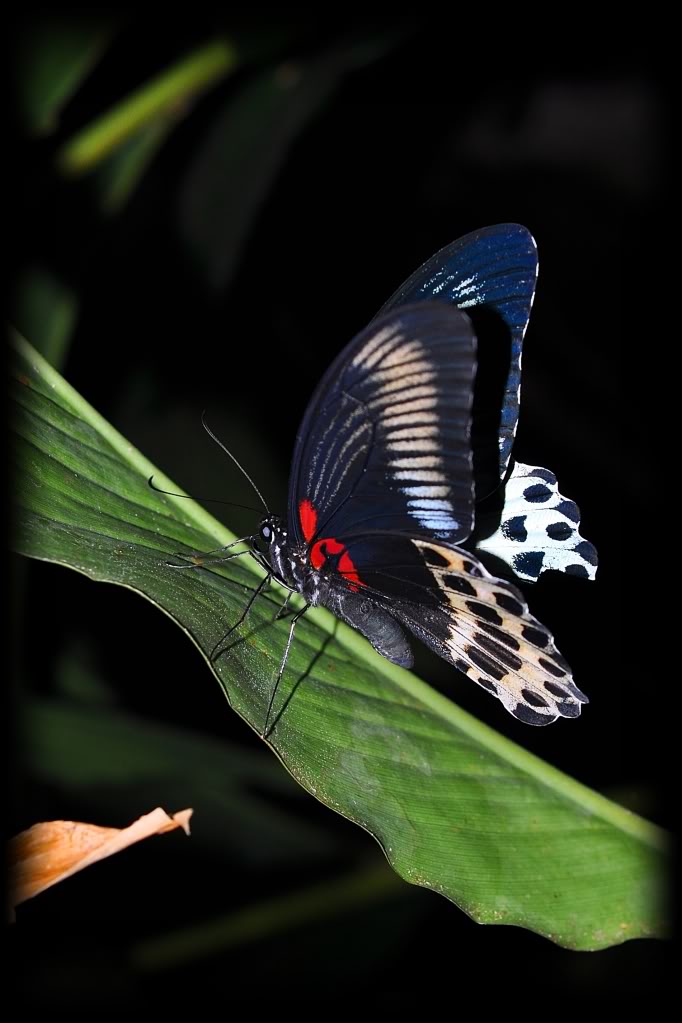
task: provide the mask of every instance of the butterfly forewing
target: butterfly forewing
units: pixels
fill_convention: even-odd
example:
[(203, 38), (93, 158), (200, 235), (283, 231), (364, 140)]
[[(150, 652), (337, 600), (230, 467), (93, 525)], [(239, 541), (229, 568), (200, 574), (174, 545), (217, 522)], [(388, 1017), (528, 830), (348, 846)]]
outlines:
[(468, 317), (456, 309), (432, 303), (403, 308), (377, 320), (344, 349), (325, 375), (309, 406), (298, 434), (290, 486), (289, 523), (299, 541), (313, 544), (326, 537), (330, 544), (338, 543), (338, 537), (373, 530), (414, 533), (423, 532), (449, 542), (460, 542), (472, 532), (474, 502), (469, 435), (471, 398), (475, 364), (475, 337)]
[[(498, 459), (499, 479), (503, 477), (507, 468), (518, 421), (523, 338), (528, 324), (535, 291), (538, 267), (537, 248), (533, 237), (524, 226), (513, 224), (502, 224), (481, 229), (459, 239), (437, 252), (403, 283), (381, 309), (379, 316), (402, 305), (424, 300), (445, 302), (465, 310), (488, 309), (497, 315), (509, 333), (509, 367), (503, 386), (502, 408), (498, 428), (499, 455)], [(486, 443), (483, 436), (474, 443)]]

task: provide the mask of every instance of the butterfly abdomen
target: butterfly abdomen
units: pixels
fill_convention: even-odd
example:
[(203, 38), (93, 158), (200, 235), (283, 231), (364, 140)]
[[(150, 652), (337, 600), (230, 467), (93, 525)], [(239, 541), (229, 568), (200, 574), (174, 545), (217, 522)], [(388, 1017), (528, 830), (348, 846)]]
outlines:
[(332, 589), (325, 604), (334, 614), (366, 637), (377, 652), (393, 663), (409, 668), (413, 663), (413, 655), (404, 631), (396, 620), (386, 611), (360, 593), (345, 592)]

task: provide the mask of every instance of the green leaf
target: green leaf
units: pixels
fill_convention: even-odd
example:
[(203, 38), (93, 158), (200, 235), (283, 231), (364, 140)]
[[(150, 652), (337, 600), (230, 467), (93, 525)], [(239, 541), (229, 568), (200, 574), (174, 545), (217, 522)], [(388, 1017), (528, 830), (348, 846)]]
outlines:
[(99, 167), (95, 185), (103, 212), (109, 215), (118, 214), (129, 200), (181, 115), (179, 110), (171, 110), (158, 116), (128, 138), (104, 160)]
[(78, 304), (75, 294), (49, 271), (37, 266), (27, 268), (19, 279), (14, 297), (13, 321), (21, 332), (34, 338), (36, 347), (51, 365), (58, 369), (62, 368), (66, 358), (78, 313)]
[[(479, 922), (514, 924), (529, 928), (565, 947), (596, 950), (635, 937), (662, 935), (665, 930), (661, 897), (665, 873), (664, 838), (655, 827), (578, 783), (491, 730), (410, 674), (377, 656), (361, 637), (318, 608), (300, 623), (274, 710), (275, 725), (267, 741), (296, 780), (322, 802), (368, 830), (381, 845), (390, 863), (404, 879), (444, 894)], [(19, 343), (19, 367), (14, 388), (17, 472), (16, 548), (24, 554), (67, 565), (95, 579), (118, 583), (140, 592), (177, 621), (210, 663), (210, 652), (240, 615), (258, 580), (259, 571), (248, 556), (228, 563), (185, 569), (168, 567), (175, 551), (205, 551), (231, 541), (231, 535), (195, 503), (153, 492), (146, 481), (154, 472), (160, 486), (176, 490), (25, 343)], [(234, 709), (260, 734), (288, 630), (287, 621), (272, 622), (281, 601), (270, 595), (257, 600), (235, 644), (210, 664)], [(116, 622), (117, 641), (125, 642), (125, 630)]]
[(88, 171), (146, 126), (175, 113), (179, 117), (189, 109), (189, 105), (200, 93), (235, 69), (238, 63), (238, 56), (234, 47), (227, 39), (217, 39), (206, 44), (148, 82), (87, 126), (62, 147), (57, 158), (59, 167), (66, 175), (75, 176)]
[(30, 130), (36, 134), (47, 134), (57, 129), (59, 113), (95, 65), (113, 34), (114, 22), (110, 15), (100, 12), (96, 14), (84, 12), (54, 15), (41, 12), (23, 32), (18, 40), (16, 67), (18, 103), (21, 115)]

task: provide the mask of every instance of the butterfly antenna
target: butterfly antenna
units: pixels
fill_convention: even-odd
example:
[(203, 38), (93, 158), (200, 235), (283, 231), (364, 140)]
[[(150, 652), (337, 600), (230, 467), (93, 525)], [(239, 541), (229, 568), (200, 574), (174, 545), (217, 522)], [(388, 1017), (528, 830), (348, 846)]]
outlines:
[(201, 421), (204, 428), (209, 435), (214, 441), (235, 464), (246, 478), (259, 498), (268, 516), (270, 511), (259, 489), (253, 480), (236, 458), (214, 433), (208, 425), (205, 418), (205, 409), (201, 415)]
[(198, 497), (195, 495), (188, 495), (175, 492), (167, 491), (157, 486), (153, 481), (153, 476), (149, 476), (148, 483), (149, 487), (157, 492), (165, 495), (209, 503), (218, 503), (250, 511), (259, 514), (260, 510), (252, 507), (237, 503), (214, 498)]

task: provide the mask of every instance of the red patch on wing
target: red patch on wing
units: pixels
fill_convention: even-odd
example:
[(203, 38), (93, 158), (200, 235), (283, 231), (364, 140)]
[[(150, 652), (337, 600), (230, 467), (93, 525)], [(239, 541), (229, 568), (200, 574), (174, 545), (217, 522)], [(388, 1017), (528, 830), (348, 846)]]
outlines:
[(352, 584), (350, 588), (355, 591), (358, 587), (366, 585), (360, 579), (354, 564), (344, 545), (332, 537), (316, 541), (310, 552), (310, 561), (315, 569), (320, 569), (329, 555), (340, 555), (336, 567), (337, 571)]
[(317, 526), (317, 513), (312, 504), (308, 499), (302, 499), (299, 504), (299, 515), (304, 538), (308, 543), (314, 537)]

